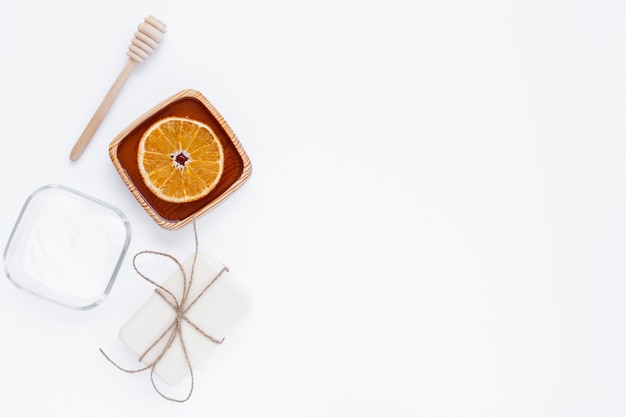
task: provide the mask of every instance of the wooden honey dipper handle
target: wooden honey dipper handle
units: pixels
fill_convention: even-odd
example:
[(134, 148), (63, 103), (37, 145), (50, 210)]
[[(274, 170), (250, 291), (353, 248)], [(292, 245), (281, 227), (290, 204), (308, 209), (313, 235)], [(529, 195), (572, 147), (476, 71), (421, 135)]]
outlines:
[(131, 73), (136, 63), (143, 63), (150, 55), (162, 40), (166, 31), (166, 25), (155, 17), (149, 16), (138, 26), (127, 52), (129, 59), (109, 90), (74, 146), (70, 154), (70, 160), (75, 161), (80, 157), (95, 134), (98, 128), (114, 102)]

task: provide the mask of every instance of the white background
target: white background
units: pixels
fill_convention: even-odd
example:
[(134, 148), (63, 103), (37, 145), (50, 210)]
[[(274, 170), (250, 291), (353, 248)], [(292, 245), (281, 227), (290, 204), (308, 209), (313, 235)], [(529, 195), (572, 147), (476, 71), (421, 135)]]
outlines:
[[(0, 416), (45, 415), (335, 416), (358, 415), (419, 416), (625, 416), (626, 404), (626, 3), (620, 0), (332, 1), (160, 1), (112, 0), (108, 2), (3, 0), (0, 4), (0, 139), (2, 144), (0, 241), (6, 242), (27, 195), (43, 184), (61, 183), (112, 203), (126, 213), (133, 227), (132, 243), (112, 292), (100, 307), (82, 312), (64, 309), (22, 292), (5, 279), (0, 281)], [(154, 393), (147, 374), (129, 375), (118, 371), (98, 353), (100, 347), (132, 368), (136, 362), (116, 336), (120, 327), (153, 291), (131, 268), (132, 254), (144, 249), (162, 250), (184, 259), (194, 251), (191, 227), (169, 232), (158, 227), (126, 189), (108, 157), (108, 144), (122, 129), (158, 102), (187, 87), (199, 90), (217, 107), (236, 133), (251, 158), (254, 172), (246, 185), (198, 221), (201, 247), (226, 264), (254, 299), (253, 309), (196, 370), (196, 389), (187, 404), (172, 404)], [(151, 13), (169, 25), (165, 40), (149, 60), (136, 68), (83, 157), (73, 164), (68, 159), (70, 149), (126, 61), (125, 52), (138, 23)]]

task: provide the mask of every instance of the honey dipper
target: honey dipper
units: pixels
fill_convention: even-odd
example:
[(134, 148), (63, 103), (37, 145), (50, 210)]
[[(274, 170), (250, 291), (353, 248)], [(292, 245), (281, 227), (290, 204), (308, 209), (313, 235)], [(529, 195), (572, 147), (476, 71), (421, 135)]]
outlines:
[(148, 16), (138, 26), (127, 52), (129, 59), (109, 90), (105, 97), (74, 146), (70, 154), (70, 160), (75, 161), (80, 157), (97, 130), (131, 73), (136, 63), (143, 63), (150, 55), (162, 40), (166, 30), (166, 25), (156, 18), (152, 16)]

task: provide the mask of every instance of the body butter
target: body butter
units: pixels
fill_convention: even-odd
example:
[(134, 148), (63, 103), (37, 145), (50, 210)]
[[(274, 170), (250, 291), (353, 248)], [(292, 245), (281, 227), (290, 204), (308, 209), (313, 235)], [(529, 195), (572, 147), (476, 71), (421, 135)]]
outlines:
[(123, 213), (109, 204), (64, 186), (58, 185), (47, 185), (35, 191), (27, 200), (17, 220), (4, 253), (4, 264), (6, 275), (18, 287), (28, 292), (74, 309), (86, 309), (98, 305), (110, 291), (129, 243), (130, 237), (130, 225)]

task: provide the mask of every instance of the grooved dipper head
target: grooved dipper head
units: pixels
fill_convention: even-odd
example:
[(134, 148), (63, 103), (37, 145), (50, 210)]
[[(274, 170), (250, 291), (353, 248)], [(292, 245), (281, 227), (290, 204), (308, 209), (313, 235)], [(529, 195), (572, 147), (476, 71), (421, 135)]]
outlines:
[(141, 63), (145, 61), (162, 40), (166, 31), (166, 25), (155, 17), (151, 16), (145, 18), (143, 23), (139, 24), (129, 47), (127, 54), (134, 61)]

